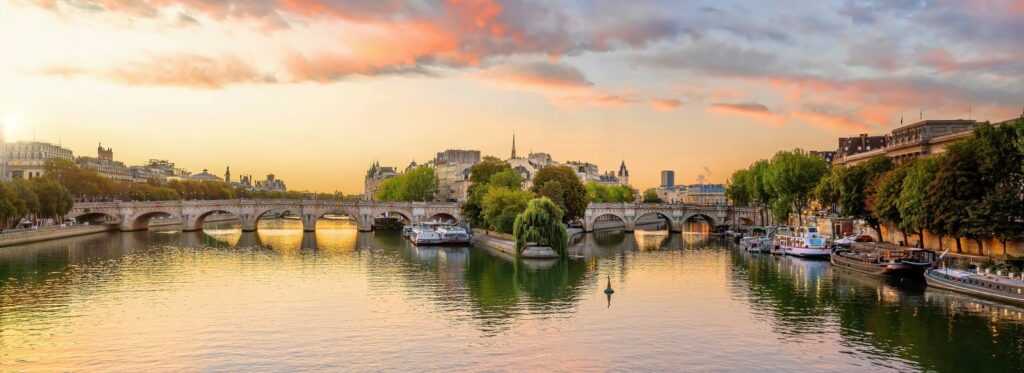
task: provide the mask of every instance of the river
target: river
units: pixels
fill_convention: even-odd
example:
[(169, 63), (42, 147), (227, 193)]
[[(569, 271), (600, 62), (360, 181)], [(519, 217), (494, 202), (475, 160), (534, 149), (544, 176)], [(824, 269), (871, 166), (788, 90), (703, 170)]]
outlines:
[[(915, 282), (886, 282), (832, 269), (826, 262), (748, 254), (702, 235), (648, 236), (615, 232), (587, 235), (571, 249), (581, 258), (550, 263), (516, 263), (477, 248), (414, 248), (394, 233), (360, 233), (346, 221), (321, 221), (318, 233), (303, 233), (299, 221), (265, 221), (257, 233), (244, 233), (232, 226), (210, 226), (203, 232), (146, 232), (101, 234), (0, 249), (0, 371), (285, 371), (470, 370), (528, 371), (633, 370), (845, 372), (854, 371), (1020, 371), (1024, 365), (1024, 310), (925, 287)], [(614, 295), (603, 292), (610, 281)]]

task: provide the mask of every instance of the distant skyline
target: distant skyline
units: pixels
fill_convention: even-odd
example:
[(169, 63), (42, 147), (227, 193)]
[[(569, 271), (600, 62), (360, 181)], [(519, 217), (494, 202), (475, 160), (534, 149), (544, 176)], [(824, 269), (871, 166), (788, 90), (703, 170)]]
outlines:
[(838, 136), (885, 133), (906, 120), (968, 118), (997, 121), (1021, 115), (1024, 94), (1024, 0), (844, 1), (750, 3), (735, 1), (680, 1), (312, 0), (13, 0), (0, 3), (0, 82), (0, 114), (8, 141), (36, 139), (65, 145), (79, 155), (93, 155), (97, 142), (114, 148), (116, 159), (132, 165), (160, 157), (195, 172), (205, 168), (218, 175), (230, 164), (233, 174), (275, 174), (297, 190), (361, 192), (365, 170), (375, 161), (398, 167), (431, 159), (436, 152), (451, 148), (473, 149), (502, 158), (508, 157), (514, 131), (519, 152), (544, 151), (560, 161), (583, 160), (613, 171), (625, 159), (635, 188), (656, 187), (662, 170), (676, 170), (677, 183), (693, 183), (704, 173), (708, 182), (723, 182), (732, 171), (782, 149), (833, 150)]

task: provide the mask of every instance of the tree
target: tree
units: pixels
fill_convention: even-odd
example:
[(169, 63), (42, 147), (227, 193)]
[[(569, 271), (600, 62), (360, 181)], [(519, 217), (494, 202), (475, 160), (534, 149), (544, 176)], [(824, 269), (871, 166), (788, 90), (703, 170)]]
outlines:
[(751, 194), (752, 200), (756, 202), (764, 208), (761, 209), (762, 221), (768, 221), (766, 208), (770, 207), (774, 196), (767, 181), (768, 170), (770, 166), (770, 162), (766, 160), (758, 160), (749, 167), (750, 175), (747, 180), (749, 184), (747, 188)]
[(623, 185), (606, 185), (595, 182), (588, 182), (585, 187), (587, 192), (587, 200), (592, 203), (618, 203), (633, 202), (635, 199), (635, 193), (631, 187)]
[(968, 213), (973, 202), (984, 193), (978, 182), (980, 178), (978, 171), (980, 164), (977, 153), (971, 149), (974, 145), (970, 141), (966, 141), (950, 145), (941, 160), (935, 174), (934, 178), (929, 185), (925, 204), (926, 208), (933, 216), (932, 231), (937, 234), (953, 236), (956, 240), (958, 254), (962, 251), (961, 237), (974, 235), (970, 227), (971, 223)]
[(829, 212), (836, 213), (836, 208), (840, 197), (839, 194), (834, 169), (833, 171), (822, 177), (818, 184), (815, 188), (813, 193), (814, 197), (818, 202), (821, 207), (826, 208)]
[(516, 172), (510, 169), (506, 169), (492, 175), (489, 180), (488, 184), (494, 186), (507, 188), (517, 190), (522, 189), (523, 178)]
[[(470, 185), (467, 191), (467, 198), (462, 207), (462, 213), (464, 217), (471, 225), (478, 226), (487, 226), (486, 220), (483, 216), (483, 199), (489, 190), (491, 181), (494, 176), (505, 171), (512, 171), (508, 163), (497, 158), (493, 157), (485, 157), (483, 160), (470, 168)], [(512, 179), (507, 176), (499, 176), (495, 181), (506, 186), (511, 188)], [(521, 189), (521, 180), (520, 185), (513, 189)]]
[(474, 184), (479, 184), (488, 183), (493, 175), (503, 171), (511, 169), (510, 165), (506, 162), (494, 157), (487, 156), (482, 159), (482, 161), (474, 165), (470, 169), (470, 182)]
[[(532, 191), (539, 195), (547, 197), (563, 209), (565, 222), (570, 222), (583, 217), (587, 204), (587, 197), (586, 190), (574, 171), (568, 166), (548, 166), (539, 170), (534, 177)], [(558, 183), (556, 184), (545, 186), (549, 183)]]
[(644, 191), (643, 196), (643, 203), (663, 203), (663, 202), (657, 193), (657, 190), (653, 188), (649, 188)]
[[(906, 232), (916, 232), (919, 236), (919, 241), (923, 249), (924, 239), (924, 231), (928, 230), (934, 233), (942, 230), (933, 229), (933, 220), (925, 205), (928, 192), (928, 184), (934, 179), (939, 161), (935, 158), (922, 158), (915, 161), (909, 165), (897, 203), (900, 217), (899, 228)], [(940, 248), (942, 245), (942, 236), (939, 234)]]
[(375, 198), (382, 201), (404, 201), (402, 202), (415, 201), (420, 202), (432, 200), (437, 190), (437, 178), (434, 172), (434, 169), (428, 166), (419, 166), (400, 175), (385, 180), (380, 183), (375, 194)]
[(884, 239), (881, 233), (880, 222), (872, 212), (868, 202), (874, 192), (874, 186), (878, 179), (893, 168), (892, 162), (888, 157), (880, 156), (868, 160), (866, 163), (850, 167), (838, 167), (833, 169), (835, 180), (836, 189), (838, 193), (838, 203), (843, 215), (863, 220), (875, 230), (880, 240)]
[(567, 254), (568, 236), (566, 228), (562, 222), (564, 212), (556, 204), (546, 197), (541, 197), (530, 200), (525, 211), (515, 218), (513, 232), (516, 242), (517, 254), (530, 243), (550, 247), (563, 258)]
[(17, 205), (19, 201), (19, 197), (12, 184), (4, 182), (5, 183), (0, 183), (0, 220), (6, 222), (6, 226), (11, 226), (10, 222), (19, 220), (22, 216)]
[(15, 205), (18, 210), (17, 215), (13, 221), (8, 221), (8, 227), (16, 225), (22, 218), (28, 215), (38, 216), (40, 211), (40, 201), (34, 190), (30, 181), (22, 179), (12, 181), (11, 185), (19, 200)]
[(776, 154), (772, 159), (766, 173), (767, 183), (778, 199), (784, 199), (793, 206), (784, 207), (779, 203), (773, 203), (772, 207), (778, 217), (781, 209), (797, 213), (799, 224), (803, 226), (802, 211), (806, 208), (814, 190), (820, 180), (828, 171), (828, 164), (819, 157), (808, 154), (798, 149), (793, 151), (782, 151)]
[(526, 210), (528, 202), (534, 197), (531, 193), (524, 191), (492, 186), (483, 197), (482, 204), (482, 215), (484, 220), (490, 229), (504, 233), (512, 233), (516, 217), (521, 213)]
[(752, 194), (750, 190), (751, 182), (748, 180), (751, 176), (751, 171), (745, 169), (741, 169), (734, 172), (728, 180), (726, 188), (726, 197), (736, 206), (747, 206), (752, 202), (753, 198)]
[(44, 177), (42, 178), (32, 179), (32, 183), (33, 189), (39, 200), (39, 217), (46, 218), (51, 218), (58, 223), (62, 222), (63, 217), (70, 211), (73, 206), (73, 199), (71, 193), (62, 185), (53, 178)]
[(903, 189), (904, 181), (908, 173), (909, 166), (905, 165), (896, 168), (886, 173), (880, 177), (874, 188), (873, 197), (869, 201), (870, 209), (875, 218), (881, 221), (887, 222), (899, 228), (903, 237), (903, 242), (908, 242), (907, 235), (901, 224), (903, 220), (899, 210), (899, 199)]

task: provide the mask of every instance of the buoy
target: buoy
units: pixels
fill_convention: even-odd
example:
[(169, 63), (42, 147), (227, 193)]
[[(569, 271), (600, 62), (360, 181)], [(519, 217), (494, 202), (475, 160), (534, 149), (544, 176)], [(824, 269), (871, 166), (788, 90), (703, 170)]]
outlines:
[(614, 291), (611, 286), (610, 281), (610, 275), (608, 278), (608, 281), (606, 289), (604, 291), (605, 294), (610, 294), (614, 293)]

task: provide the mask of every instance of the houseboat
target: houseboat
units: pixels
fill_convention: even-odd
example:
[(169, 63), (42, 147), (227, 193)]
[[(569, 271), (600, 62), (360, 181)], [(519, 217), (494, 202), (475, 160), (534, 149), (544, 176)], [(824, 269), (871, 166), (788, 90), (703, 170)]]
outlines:
[(453, 225), (441, 223), (424, 223), (403, 227), (402, 231), (402, 235), (415, 245), (421, 246), (426, 245), (444, 245), (448, 244), (461, 245), (469, 244), (471, 240), (471, 235), (465, 228)]
[(1024, 279), (1021, 275), (1013, 274), (1006, 276), (968, 271), (949, 268), (933, 268), (925, 271), (925, 278), (928, 286), (949, 290), (982, 298), (1004, 302), (1024, 307)]
[(774, 238), (774, 245), (786, 255), (808, 258), (829, 258), (831, 254), (831, 250), (828, 246), (825, 238), (819, 234), (816, 227), (800, 227), (795, 232), (791, 231), (785, 232), (781, 231), (776, 234)]
[(912, 248), (906, 248), (893, 245), (881, 244), (867, 244), (857, 243), (848, 248), (842, 248), (832, 253), (830, 259), (832, 265), (839, 267), (874, 276), (911, 277), (920, 277), (935, 262), (935, 253), (927, 250)]

